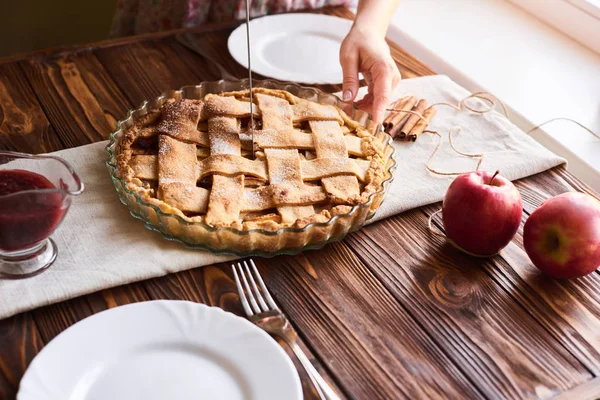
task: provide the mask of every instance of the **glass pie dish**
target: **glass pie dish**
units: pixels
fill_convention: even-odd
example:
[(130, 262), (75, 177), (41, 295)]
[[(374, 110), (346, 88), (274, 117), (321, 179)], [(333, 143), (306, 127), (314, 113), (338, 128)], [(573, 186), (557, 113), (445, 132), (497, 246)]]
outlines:
[(368, 114), (350, 107), (335, 96), (315, 88), (305, 87), (292, 83), (284, 83), (271, 80), (253, 80), (253, 87), (276, 90), (284, 90), (299, 98), (325, 105), (332, 105), (344, 110), (350, 119), (357, 122), (373, 134), (374, 142), (381, 146), (383, 178), (374, 191), (363, 202), (349, 207), (347, 212), (337, 213), (325, 222), (311, 222), (301, 227), (285, 226), (278, 229), (240, 229), (228, 226), (216, 227), (200, 220), (192, 220), (157, 203), (148, 199), (119, 174), (119, 166), (118, 156), (127, 131), (167, 103), (182, 99), (201, 100), (207, 95), (241, 91), (249, 88), (247, 79), (238, 81), (229, 81), (203, 82), (196, 86), (185, 86), (178, 90), (166, 92), (153, 100), (144, 102), (139, 108), (129, 111), (126, 119), (118, 122), (116, 131), (111, 133), (109, 143), (106, 148), (108, 155), (107, 165), (115, 188), (122, 203), (128, 207), (132, 216), (143, 221), (148, 229), (160, 232), (165, 239), (182, 242), (188, 248), (207, 250), (214, 253), (233, 254), (243, 256), (273, 256), (279, 254), (296, 254), (304, 250), (321, 248), (329, 242), (341, 240), (350, 232), (360, 229), (375, 213), (383, 201), (387, 189), (392, 180), (396, 164), (393, 156), (394, 148), (391, 143), (392, 139), (384, 132), (376, 129)]

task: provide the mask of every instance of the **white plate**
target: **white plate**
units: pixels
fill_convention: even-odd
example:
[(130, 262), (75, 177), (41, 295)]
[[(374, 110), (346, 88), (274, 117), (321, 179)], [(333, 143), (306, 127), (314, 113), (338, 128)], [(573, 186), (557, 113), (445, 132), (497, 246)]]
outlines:
[[(340, 84), (343, 79), (342, 71), (339, 61), (339, 50), (342, 42), (352, 25), (352, 21), (336, 17), (318, 14), (311, 14), (293, 13), (267, 16), (250, 21), (250, 30), (252, 57), (251, 61), (253, 71), (262, 75), (280, 80), (314, 84)], [(233, 30), (228, 40), (228, 47), (231, 54), (236, 61), (247, 68), (247, 52), (246, 23)]]
[(91, 316), (64, 331), (48, 344), (33, 361), (22, 379), (17, 400), (162, 400), (166, 399), (189, 400), (207, 399), (214, 400), (301, 400), (302, 392), (299, 377), (291, 361), (281, 347), (266, 333), (248, 321), (218, 308), (184, 301), (150, 301), (118, 307)]

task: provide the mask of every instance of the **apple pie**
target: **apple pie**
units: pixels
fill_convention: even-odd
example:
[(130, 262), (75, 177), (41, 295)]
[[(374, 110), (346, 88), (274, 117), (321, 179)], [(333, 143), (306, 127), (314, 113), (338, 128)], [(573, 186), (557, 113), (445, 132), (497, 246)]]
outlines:
[[(239, 233), (259, 231), (275, 234), (285, 228), (295, 229), (297, 233), (310, 224), (327, 224), (337, 217), (348, 217), (355, 206), (371, 202), (374, 195), (382, 192), (383, 182), (390, 177), (389, 165), (386, 171), (385, 142), (334, 105), (321, 104), (298, 97), (285, 90), (254, 88), (252, 117), (248, 90), (206, 94), (202, 99), (170, 98), (123, 129), (115, 147), (116, 174), (125, 184), (127, 190), (136, 194), (160, 214), (172, 216), (186, 225), (202, 224), (206, 232), (198, 233), (198, 242), (206, 242), (208, 232), (220, 237), (208, 247), (217, 249), (276, 251), (281, 247), (300, 247), (307, 244), (308, 238), (298, 236), (294, 242), (270, 238), (268, 244), (252, 237), (247, 244), (233, 235), (218, 234), (220, 228)], [(157, 230), (179, 237), (180, 228), (168, 226), (167, 232), (158, 225)], [(254, 120), (254, 143), (250, 125)], [(161, 224), (156, 215), (151, 223)], [(322, 232), (327, 238), (336, 232)], [(187, 243), (192, 232), (186, 232)]]

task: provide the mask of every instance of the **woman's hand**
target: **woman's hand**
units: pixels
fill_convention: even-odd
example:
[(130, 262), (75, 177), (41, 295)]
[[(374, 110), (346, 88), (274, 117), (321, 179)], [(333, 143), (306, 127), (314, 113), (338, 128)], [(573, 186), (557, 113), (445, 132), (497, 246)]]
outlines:
[(374, 122), (381, 123), (391, 99), (392, 92), (402, 78), (391, 56), (390, 51), (385, 41), (385, 37), (390, 21), (396, 10), (399, 0), (359, 0), (354, 24), (342, 44), (340, 51), (340, 61), (343, 71), (343, 100), (349, 102), (354, 101), (357, 95), (359, 87), (358, 72), (362, 73), (368, 85), (368, 94), (355, 104), (360, 108), (371, 113)]
[(363, 29), (355, 24), (343, 42), (340, 51), (340, 61), (343, 71), (343, 101), (354, 101), (359, 88), (358, 72), (362, 73), (368, 85), (368, 94), (362, 99), (356, 103), (358, 107), (366, 111), (371, 112), (374, 122), (379, 123), (383, 121), (385, 111), (391, 100), (391, 94), (401, 79), (401, 75), (391, 55), (383, 34)]

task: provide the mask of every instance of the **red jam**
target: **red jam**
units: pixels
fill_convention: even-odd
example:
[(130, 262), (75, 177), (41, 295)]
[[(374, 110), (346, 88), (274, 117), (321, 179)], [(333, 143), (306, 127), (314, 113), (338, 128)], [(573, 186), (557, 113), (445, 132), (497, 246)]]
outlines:
[(45, 189), (55, 189), (54, 185), (46, 178), (39, 174), (24, 170), (0, 170), (0, 251), (11, 252), (29, 249), (49, 236), (61, 220), (65, 211), (62, 205), (63, 194), (55, 192), (46, 193), (34, 191), (35, 192), (17, 194), (12, 196), (2, 197), (9, 195), (26, 191)]

